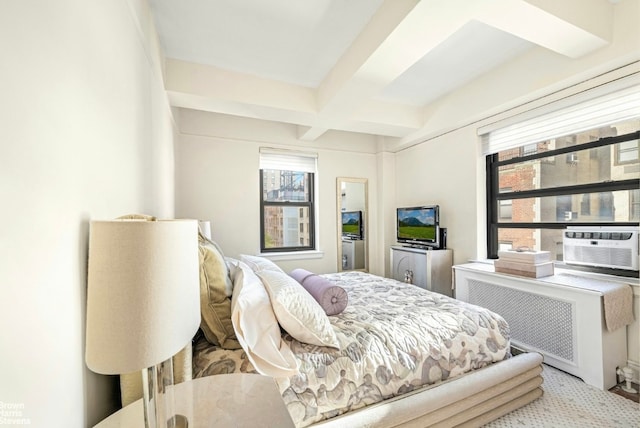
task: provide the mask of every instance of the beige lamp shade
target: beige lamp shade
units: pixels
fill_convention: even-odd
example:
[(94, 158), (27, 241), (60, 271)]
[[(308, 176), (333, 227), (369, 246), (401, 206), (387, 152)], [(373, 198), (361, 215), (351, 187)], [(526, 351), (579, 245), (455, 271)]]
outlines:
[(86, 363), (92, 371), (104, 374), (118, 374), (134, 372), (158, 364), (174, 355), (184, 347), (195, 334), (200, 323), (198, 240), (198, 224), (196, 220), (143, 221), (126, 219), (109, 221), (92, 221), (90, 231), (88, 270), (86, 349)]

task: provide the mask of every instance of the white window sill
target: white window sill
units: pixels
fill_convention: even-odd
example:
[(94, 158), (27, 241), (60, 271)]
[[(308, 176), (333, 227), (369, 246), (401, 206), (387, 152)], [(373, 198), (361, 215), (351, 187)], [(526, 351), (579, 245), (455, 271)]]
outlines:
[(313, 250), (309, 251), (301, 251), (281, 252), (277, 252), (259, 253), (258, 256), (266, 258), (275, 261), (294, 260), (315, 259), (319, 259), (324, 257), (324, 252), (319, 250)]
[[(621, 276), (576, 270), (571, 269), (571, 267), (561, 262), (554, 262), (555, 264), (556, 271), (561, 272), (567, 272), (576, 276), (582, 276), (588, 278), (599, 279), (607, 281), (618, 282), (628, 284), (633, 287), (634, 294), (640, 295), (640, 278)], [(474, 259), (469, 261), (476, 263), (493, 264), (494, 259)]]

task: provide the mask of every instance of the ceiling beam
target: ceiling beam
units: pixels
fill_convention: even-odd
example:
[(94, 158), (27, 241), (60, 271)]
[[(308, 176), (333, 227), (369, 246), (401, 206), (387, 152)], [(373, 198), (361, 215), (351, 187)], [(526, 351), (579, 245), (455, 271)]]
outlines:
[(256, 106), (314, 114), (316, 110), (315, 94), (313, 89), (237, 72), (226, 70), (212, 66), (171, 59), (167, 59), (165, 65), (165, 87), (167, 91), (183, 95), (183, 99), (189, 96), (210, 98), (228, 104), (235, 104), (247, 106)]
[(265, 120), (277, 121), (299, 125), (299, 139), (313, 141), (329, 129), (368, 133), (364, 124), (375, 123), (375, 130), (383, 135), (400, 137), (399, 133), (418, 129), (421, 125), (419, 108), (404, 106), (398, 111), (397, 105), (374, 100), (354, 116), (358, 131), (352, 130), (351, 118), (345, 117), (336, 118), (318, 114), (316, 106), (316, 90), (221, 69), (216, 67), (171, 59), (167, 59), (165, 65), (165, 87), (172, 106), (188, 108)]
[(569, 58), (578, 58), (607, 45), (611, 39), (613, 4), (600, 0), (565, 0), (561, 1), (537, 0), (493, 0), (486, 2), (484, 7), (478, 8), (477, 19), (485, 23)]

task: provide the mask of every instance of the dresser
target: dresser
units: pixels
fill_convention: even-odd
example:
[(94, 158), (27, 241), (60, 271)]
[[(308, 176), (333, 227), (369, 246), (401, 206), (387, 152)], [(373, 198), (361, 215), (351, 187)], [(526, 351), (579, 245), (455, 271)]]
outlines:
[(390, 250), (391, 272), (391, 276), (396, 280), (413, 284), (422, 288), (452, 297), (452, 273), (453, 253), (451, 249), (437, 250), (431, 250), (419, 248), (400, 246), (392, 246)]

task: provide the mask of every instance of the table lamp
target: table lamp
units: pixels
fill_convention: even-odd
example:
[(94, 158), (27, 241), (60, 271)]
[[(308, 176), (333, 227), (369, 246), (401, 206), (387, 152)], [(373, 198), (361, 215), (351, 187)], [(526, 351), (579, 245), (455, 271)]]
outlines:
[(145, 426), (150, 427), (168, 427), (187, 426), (186, 418), (173, 412), (173, 387), (172, 356), (181, 350), (194, 336), (200, 323), (198, 239), (198, 224), (196, 220), (173, 220), (151, 221), (127, 219), (108, 221), (92, 221), (90, 229), (88, 271), (86, 347), (86, 364), (92, 371), (103, 374), (123, 374), (141, 370), (143, 379)]

